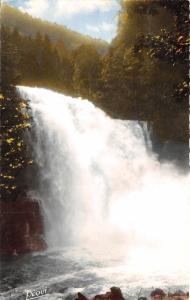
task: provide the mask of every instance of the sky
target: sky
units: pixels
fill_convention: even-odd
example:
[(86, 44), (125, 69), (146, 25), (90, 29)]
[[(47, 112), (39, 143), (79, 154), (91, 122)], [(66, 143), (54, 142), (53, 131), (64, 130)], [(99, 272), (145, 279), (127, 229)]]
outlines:
[(105, 40), (109, 42), (115, 37), (117, 30), (117, 19), (118, 13), (120, 9), (119, 0), (5, 0), (3, 1), (13, 6), (17, 7), (21, 10), (30, 14), (35, 17), (36, 17), (60, 24), (66, 25), (67, 27), (71, 29), (96, 38), (100, 38)]

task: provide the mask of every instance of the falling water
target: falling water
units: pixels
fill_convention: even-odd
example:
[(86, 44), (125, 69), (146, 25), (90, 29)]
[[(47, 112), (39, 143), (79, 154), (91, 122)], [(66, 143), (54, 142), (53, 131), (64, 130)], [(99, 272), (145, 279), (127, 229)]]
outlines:
[(23, 87), (18, 87), (22, 96), (30, 100), (31, 108), (37, 136), (37, 140), (34, 145), (36, 160), (39, 166), (39, 188), (36, 193), (41, 205), (45, 227), (45, 237), (49, 248), (62, 248), (67, 245), (75, 245), (88, 247), (92, 253), (103, 253), (107, 256), (115, 257), (120, 253), (123, 259), (123, 265), (127, 265), (128, 272), (145, 272), (159, 270), (160, 274), (176, 275), (178, 279), (181, 275), (183, 280), (187, 280), (190, 267), (189, 261), (190, 241), (190, 222), (189, 218), (190, 208), (190, 177), (179, 172), (175, 167), (169, 164), (160, 164), (151, 150), (150, 143), (138, 122), (117, 120), (109, 117), (101, 110), (86, 100), (72, 98), (46, 89)]

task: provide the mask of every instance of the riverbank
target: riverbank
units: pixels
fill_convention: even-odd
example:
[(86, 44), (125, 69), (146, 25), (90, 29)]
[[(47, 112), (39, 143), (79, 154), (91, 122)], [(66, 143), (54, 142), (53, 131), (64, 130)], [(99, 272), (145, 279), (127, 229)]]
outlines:
[[(189, 299), (189, 292), (185, 292), (181, 290), (178, 290), (172, 293), (171, 292), (165, 293), (164, 290), (157, 288), (153, 290), (152, 290), (150, 294), (150, 296), (151, 300), (185, 300)], [(120, 288), (116, 287), (111, 287), (109, 291), (104, 294), (97, 295), (93, 297), (93, 300), (125, 300), (125, 299)], [(76, 300), (90, 300), (90, 298), (88, 298), (83, 294), (79, 292), (77, 296)], [(139, 293), (139, 295), (138, 300), (147, 300), (147, 297), (145, 297)]]

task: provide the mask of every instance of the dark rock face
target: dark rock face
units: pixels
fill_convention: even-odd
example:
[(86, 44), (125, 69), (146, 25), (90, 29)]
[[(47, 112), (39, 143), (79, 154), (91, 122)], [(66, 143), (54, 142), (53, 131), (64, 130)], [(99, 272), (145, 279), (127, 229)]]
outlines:
[(38, 202), (26, 196), (19, 196), (16, 201), (12, 202), (1, 202), (0, 205), (0, 255), (9, 257), (11, 256), (23, 254), (34, 251), (40, 251), (45, 249), (45, 244), (42, 239), (43, 229), (43, 225)]
[(160, 161), (169, 162), (171, 162), (179, 168), (185, 171), (189, 171), (189, 147), (188, 143), (183, 143), (172, 141), (173, 140), (163, 141), (156, 137), (152, 131), (150, 135), (150, 136), (152, 144), (152, 148), (155, 153), (157, 154)]
[(85, 296), (81, 293), (79, 291), (78, 296), (76, 300), (87, 300), (89, 299), (85, 297), (87, 296)]
[[(93, 299), (94, 300), (125, 300), (123, 296), (120, 288), (116, 287), (111, 287), (110, 292), (105, 293), (107, 294), (96, 295)], [(78, 296), (76, 300), (88, 300), (88, 298), (82, 294), (80, 293), (78, 293)]]

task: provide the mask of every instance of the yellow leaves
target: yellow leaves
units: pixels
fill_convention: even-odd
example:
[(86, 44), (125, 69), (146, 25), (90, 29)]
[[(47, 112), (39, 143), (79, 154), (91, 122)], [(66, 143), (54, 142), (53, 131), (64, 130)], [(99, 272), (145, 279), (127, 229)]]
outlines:
[(14, 177), (9, 175), (6, 175), (2, 173), (1, 172), (0, 177), (1, 177), (5, 179), (10, 179), (8, 180), (14, 179)]
[(9, 186), (4, 184), (0, 184), (0, 188), (9, 189), (10, 187)]
[(21, 128), (26, 128), (31, 127), (31, 124), (27, 122), (28, 123), (24, 123), (18, 124), (15, 126), (17, 129), (19, 128), (23, 129)]
[(18, 187), (15, 185), (11, 186), (4, 184), (0, 184), (0, 188), (2, 189), (9, 190), (14, 190)]
[(183, 44), (183, 45), (187, 45), (187, 47), (190, 43), (190, 37), (186, 38), (186, 39)]
[(8, 165), (11, 167), (9, 168), (13, 169), (17, 169), (22, 167), (22, 164), (20, 163), (13, 165), (12, 163)]
[(13, 147), (11, 150), (5, 153), (4, 157), (7, 158), (12, 154), (16, 152), (16, 151)]
[[(31, 159), (27, 161), (23, 160), (19, 162), (20, 161), (15, 162), (14, 164), (12, 163), (9, 164), (9, 167), (12, 169), (16, 169), (24, 167), (25, 164), (30, 165), (31, 165), (35, 162)], [(11, 178), (6, 177), (6, 178), (11, 179), (12, 179), (15, 177)]]
[(177, 48), (176, 53), (181, 53), (182, 51), (182, 49), (178, 49)]
[(0, 184), (0, 188), (3, 188), (7, 190), (11, 188), (9, 186), (4, 184)]
[(10, 139), (6, 139), (6, 141), (8, 144), (12, 144), (14, 142), (14, 138), (8, 138)]
[(10, 179), (14, 179), (14, 177), (12, 176), (4, 176), (4, 178)]
[(184, 80), (183, 85), (184, 87), (188, 87), (189, 86), (187, 82), (185, 81)]
[(27, 120), (30, 119), (29, 115), (25, 114), (23, 114), (23, 119)]
[(23, 142), (21, 141), (19, 142), (17, 142), (17, 146), (20, 147), (24, 146), (23, 145)]
[(180, 36), (177, 41), (179, 42), (183, 40), (184, 37), (182, 36)]
[(26, 103), (22, 102), (20, 104), (21, 109), (22, 108), (26, 108), (27, 107)]
[(24, 124), (18, 124), (14, 127), (18, 128), (22, 128), (22, 125)]
[(154, 52), (150, 52), (150, 54), (149, 54), (151, 58), (155, 56), (155, 53)]
[(31, 124), (29, 123), (24, 123), (23, 126), (25, 128), (31, 127)]
[(185, 38), (185, 36), (180, 36), (177, 40), (180, 45), (189, 45), (190, 41), (190, 37)]
[(18, 99), (17, 97), (4, 97), (0, 92), (0, 108), (3, 114), (2, 125), (1, 123), (2, 131), (2, 137), (3, 157), (1, 158), (2, 166), (3, 166), (1, 170), (0, 175), (1, 182), (0, 187), (6, 198), (6, 195), (10, 196), (15, 194), (14, 193), (17, 188), (16, 180), (16, 176), (17, 172), (29, 165), (32, 165), (33, 161), (30, 156), (23, 137), (23, 132), (32, 125), (30, 121), (31, 117), (29, 116), (28, 111), (29, 106), (25, 100)]
[(8, 129), (9, 134), (10, 133), (14, 132), (13, 131), (12, 127), (11, 129)]

